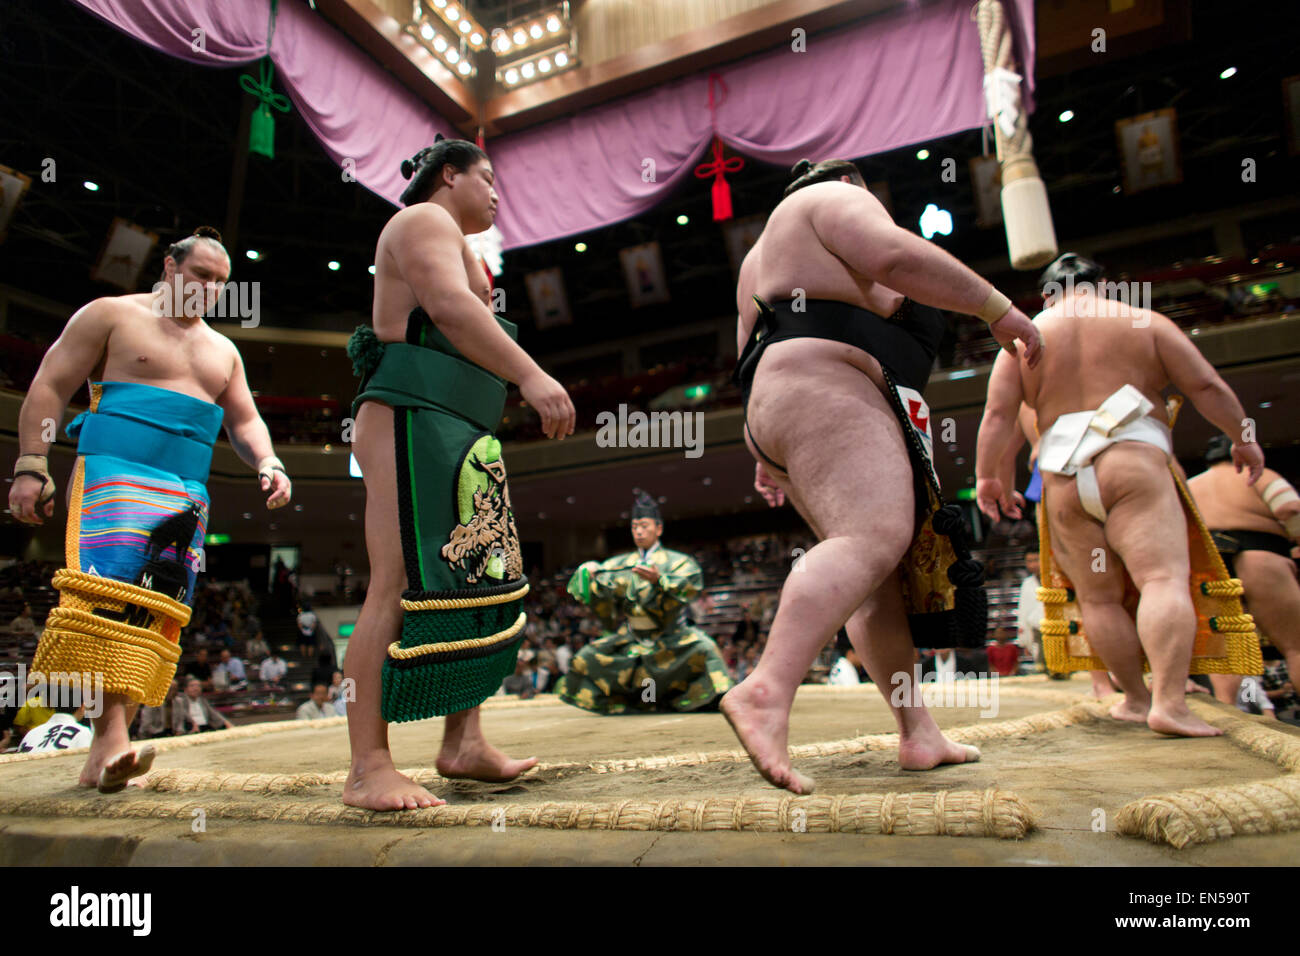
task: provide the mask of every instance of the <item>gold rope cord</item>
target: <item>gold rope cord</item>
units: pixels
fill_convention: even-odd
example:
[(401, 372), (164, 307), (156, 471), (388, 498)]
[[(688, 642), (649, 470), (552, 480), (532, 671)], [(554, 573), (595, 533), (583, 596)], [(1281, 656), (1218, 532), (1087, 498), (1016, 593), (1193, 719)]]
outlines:
[(388, 648), (388, 656), (397, 659), (410, 659), (420, 657), (430, 657), (455, 651), (480, 647), (505, 642), (516, 635), (526, 625), (527, 613), (521, 612), (513, 625), (503, 630), (491, 635), (475, 639), (423, 645), (409, 648), (401, 648), (398, 642), (391, 643)]
[(520, 599), (529, 593), (529, 585), (526, 583), (515, 591), (490, 597), (443, 599), (434, 599), (415, 601), (401, 600), (401, 606), (404, 611), (442, 610), (471, 608), (496, 605)]

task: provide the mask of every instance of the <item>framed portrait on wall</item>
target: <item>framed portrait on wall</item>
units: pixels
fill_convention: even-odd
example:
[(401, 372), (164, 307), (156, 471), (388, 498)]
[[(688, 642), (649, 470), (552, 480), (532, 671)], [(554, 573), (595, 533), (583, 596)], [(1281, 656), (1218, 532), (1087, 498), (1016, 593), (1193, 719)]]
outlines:
[(6, 166), (0, 165), (0, 242), (4, 241), (11, 220), (22, 197), (31, 184), (31, 178)]
[(1300, 155), (1300, 75), (1286, 77), (1282, 82), (1283, 90), (1288, 150), (1290, 155)]
[(572, 323), (572, 317), (567, 300), (561, 269), (554, 267), (529, 273), (525, 276), (525, 280), (537, 327), (541, 329)]
[(1152, 188), (1181, 183), (1183, 179), (1177, 129), (1176, 111), (1171, 107), (1117, 121), (1115, 129), (1123, 169), (1125, 193), (1131, 194)]
[(159, 238), (157, 234), (134, 224), (120, 217), (116, 217), (110, 226), (106, 241), (96, 262), (91, 270), (91, 278), (114, 285), (128, 292), (137, 291), (140, 275)]
[(620, 250), (620, 258), (632, 307), (668, 302), (670, 297), (659, 244), (653, 241)]

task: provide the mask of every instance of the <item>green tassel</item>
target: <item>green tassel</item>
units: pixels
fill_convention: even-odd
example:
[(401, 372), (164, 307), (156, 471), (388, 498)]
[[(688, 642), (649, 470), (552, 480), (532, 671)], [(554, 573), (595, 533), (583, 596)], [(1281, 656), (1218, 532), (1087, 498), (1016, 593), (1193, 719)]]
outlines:
[(352, 362), (353, 374), (363, 379), (371, 375), (378, 366), (384, 354), (385, 343), (381, 342), (369, 326), (357, 326), (347, 345), (347, 353)]

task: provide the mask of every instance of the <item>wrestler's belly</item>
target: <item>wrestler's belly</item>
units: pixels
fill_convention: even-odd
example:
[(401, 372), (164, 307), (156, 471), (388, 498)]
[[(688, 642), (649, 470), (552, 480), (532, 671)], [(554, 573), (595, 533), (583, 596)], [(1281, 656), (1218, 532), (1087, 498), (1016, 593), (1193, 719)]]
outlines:
[(216, 382), (208, 382), (197, 376), (162, 376), (132, 375), (117, 365), (109, 363), (101, 376), (96, 376), (95, 381), (115, 381), (126, 382), (130, 385), (151, 385), (157, 389), (164, 389), (216, 405), (218, 395), (225, 391), (226, 381), (214, 392)]

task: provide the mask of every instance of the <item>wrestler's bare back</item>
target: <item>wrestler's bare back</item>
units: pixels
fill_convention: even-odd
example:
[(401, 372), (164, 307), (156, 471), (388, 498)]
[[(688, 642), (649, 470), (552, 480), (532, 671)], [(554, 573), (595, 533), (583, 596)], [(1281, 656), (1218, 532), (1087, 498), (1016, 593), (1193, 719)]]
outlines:
[[(743, 261), (738, 278), (738, 351), (744, 347), (758, 314), (751, 296), (756, 295), (769, 302), (792, 299), (801, 289), (805, 298), (834, 300), (860, 307), (882, 316), (890, 316), (904, 300), (902, 295), (853, 271), (845, 262), (826, 249), (813, 227), (811, 217), (819, 204), (836, 201), (833, 191), (809, 187), (792, 195), (775, 209), (760, 236)], [(776, 343), (765, 351), (762, 363), (763, 373), (816, 377), (824, 367), (848, 364), (869, 377), (880, 389), (885, 387), (878, 360), (854, 346), (823, 339), (804, 338)], [(869, 197), (883, 217), (888, 215), (875, 197)]]
[(1268, 468), (1264, 469), (1258, 482), (1253, 487), (1248, 484), (1246, 475), (1229, 466), (1210, 468), (1187, 482), (1207, 527), (1217, 530), (1248, 530), (1285, 536), (1285, 529), (1268, 509), (1258, 492), (1283, 476)]
[[(373, 327), (378, 338), (386, 342), (404, 342), (410, 312), (420, 305), (409, 281), (402, 273), (391, 250), (409, 242), (413, 230), (417, 232), (426, 227), (422, 225), (429, 216), (445, 217), (447, 222), (455, 224), (450, 215), (436, 204), (426, 202), (404, 209), (393, 216), (381, 232), (376, 249), (375, 293), (372, 314)], [(466, 286), (487, 305), (491, 307), (491, 289), (486, 272), (466, 241), (462, 237), (461, 248)], [(437, 315), (430, 317), (437, 324)]]
[[(83, 312), (94, 310), (94, 323), (86, 327), (97, 335), (106, 330), (103, 351), (89, 377), (94, 380), (144, 384), (167, 389), (214, 403), (224, 394), (239, 366), (238, 354), (232, 342), (211, 328), (200, 318), (175, 318), (155, 313), (152, 292), (99, 299), (86, 306)], [(76, 334), (77, 325), (70, 323), (68, 334)]]
[(1167, 369), (1158, 345), (1159, 337), (1171, 334), (1182, 335), (1167, 318), (1147, 310), (1131, 308), (1120, 302), (1083, 295), (1066, 300), (1042, 312), (1034, 320), (1049, 345), (1038, 368), (1030, 370), (1022, 358), (1018, 363), (1026, 403), (1036, 411), (1038, 434), (1045, 433), (1060, 415), (1094, 409), (1123, 385), (1132, 384), (1157, 406), (1149, 414), (1167, 424), (1162, 391), (1178, 374), (1178, 369)]

